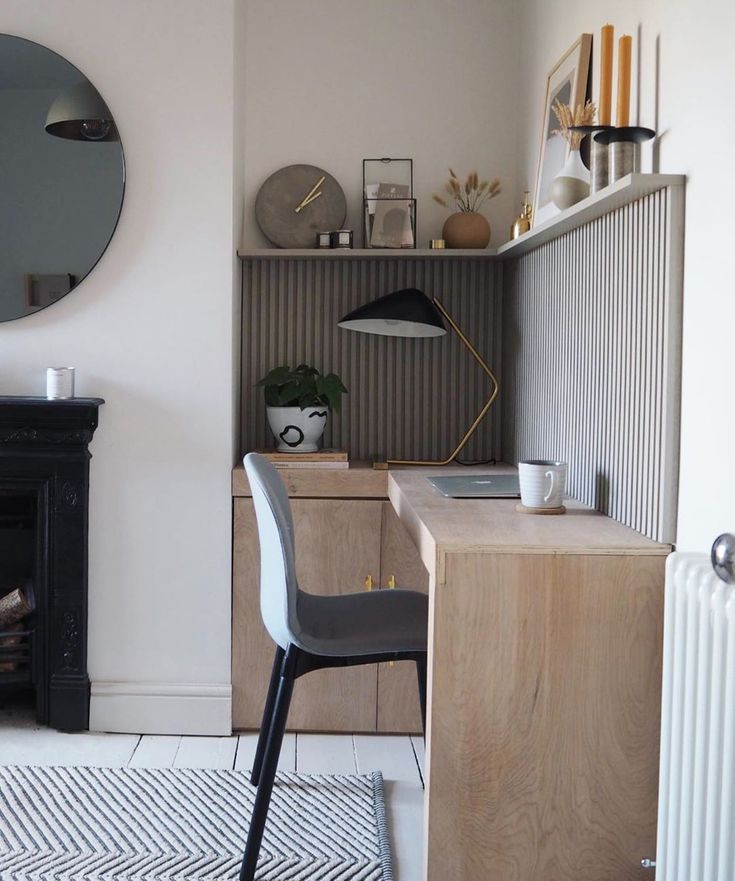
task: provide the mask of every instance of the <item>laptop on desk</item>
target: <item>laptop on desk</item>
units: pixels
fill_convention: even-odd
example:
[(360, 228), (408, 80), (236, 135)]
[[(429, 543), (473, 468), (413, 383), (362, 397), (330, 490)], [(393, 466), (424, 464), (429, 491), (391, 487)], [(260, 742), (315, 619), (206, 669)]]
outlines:
[(450, 498), (520, 498), (519, 478), (517, 474), (494, 475), (490, 474), (476, 474), (466, 476), (462, 475), (441, 477), (428, 477), (429, 482), (444, 496)]

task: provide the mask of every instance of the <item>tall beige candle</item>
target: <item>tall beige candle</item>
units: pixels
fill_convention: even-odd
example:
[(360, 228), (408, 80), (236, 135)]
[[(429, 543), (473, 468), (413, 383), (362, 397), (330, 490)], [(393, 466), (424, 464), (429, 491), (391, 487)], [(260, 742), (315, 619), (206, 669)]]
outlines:
[(614, 27), (607, 23), (601, 29), (600, 68), (600, 76), (598, 119), (601, 125), (611, 125), (612, 88), (614, 41)]
[(630, 103), (631, 79), (632, 36), (624, 35), (619, 39), (618, 55), (617, 113), (616, 126), (621, 127), (630, 126)]

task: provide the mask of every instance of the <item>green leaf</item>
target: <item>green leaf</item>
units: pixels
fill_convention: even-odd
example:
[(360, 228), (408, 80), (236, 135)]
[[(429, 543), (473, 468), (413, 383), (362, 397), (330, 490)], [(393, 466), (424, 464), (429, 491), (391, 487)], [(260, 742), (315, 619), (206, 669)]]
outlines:
[(291, 374), (288, 364), (271, 369), (256, 385), (265, 387), (282, 384), (288, 381)]
[(296, 367), (294, 372), (301, 373), (307, 376), (316, 376), (320, 373), (318, 369), (310, 366), (306, 364), (301, 364)]
[(303, 410), (309, 407), (319, 406), (322, 402), (312, 394), (305, 394), (300, 398), (298, 403), (300, 408)]
[(279, 406), (295, 406), (299, 399), (301, 392), (301, 384), (297, 381), (293, 380), (279, 387), (278, 392)]

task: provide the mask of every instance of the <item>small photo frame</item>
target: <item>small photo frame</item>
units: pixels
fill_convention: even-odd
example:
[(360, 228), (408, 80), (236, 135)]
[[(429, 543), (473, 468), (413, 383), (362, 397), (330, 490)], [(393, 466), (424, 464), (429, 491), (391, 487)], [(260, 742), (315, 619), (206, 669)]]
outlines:
[(533, 211), (533, 227), (559, 213), (558, 209), (551, 199), (551, 186), (554, 179), (564, 166), (570, 149), (566, 141), (553, 132), (559, 127), (551, 106), (557, 100), (574, 108), (586, 101), (590, 66), (592, 34), (582, 34), (578, 40), (567, 50), (548, 75), (541, 132)]
[(77, 281), (73, 275), (64, 273), (27, 273), (24, 278), (26, 307), (30, 310), (41, 309), (57, 301), (71, 291)]
[(385, 157), (378, 159), (363, 159), (363, 248), (416, 248), (416, 201), (413, 190), (413, 161), (409, 159), (398, 159)]

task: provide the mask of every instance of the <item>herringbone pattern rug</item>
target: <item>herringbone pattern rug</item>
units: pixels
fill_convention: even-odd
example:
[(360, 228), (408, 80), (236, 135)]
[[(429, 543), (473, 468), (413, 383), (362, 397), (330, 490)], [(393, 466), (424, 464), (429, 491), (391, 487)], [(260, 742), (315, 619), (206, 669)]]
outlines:
[[(255, 792), (245, 772), (226, 770), (57, 767), (0, 767), (0, 880), (5, 881), (221, 881), (237, 878)], [(381, 774), (377, 772), (361, 776), (277, 775), (256, 878), (270, 881), (392, 881)]]

